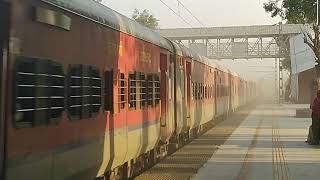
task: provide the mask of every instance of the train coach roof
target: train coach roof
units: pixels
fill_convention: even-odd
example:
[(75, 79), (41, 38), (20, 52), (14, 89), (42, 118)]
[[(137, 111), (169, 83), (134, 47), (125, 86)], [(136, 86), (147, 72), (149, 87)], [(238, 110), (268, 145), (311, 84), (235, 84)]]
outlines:
[(223, 72), (230, 74), (234, 76), (239, 76), (238, 74), (234, 72), (222, 65), (221, 64), (220, 62), (216, 60), (210, 59), (204, 56), (202, 56), (181, 44), (180, 44), (173, 42), (175, 49), (176, 47), (176, 52), (180, 55), (181, 55), (192, 58), (193, 59), (196, 61), (200, 62), (204, 64), (217, 69)]
[(168, 40), (163, 37), (159, 34), (143, 26), (131, 19), (105, 6), (91, 0), (39, 0), (48, 3), (63, 9), (67, 10), (84, 17), (109, 27), (118, 31), (126, 33), (166, 49), (172, 52), (173, 50), (172, 46)]
[(232, 74), (233, 72), (229, 69), (224, 66), (217, 60), (209, 60), (213, 62), (217, 65), (217, 69), (223, 72)]
[(232, 73), (228, 69), (222, 66), (215, 60), (210, 59), (197, 53), (181, 44), (173, 42), (172, 42), (176, 50), (177, 54), (183, 56), (191, 58), (195, 61), (202, 63), (206, 65), (217, 69), (221, 71), (223, 71), (227, 73)]

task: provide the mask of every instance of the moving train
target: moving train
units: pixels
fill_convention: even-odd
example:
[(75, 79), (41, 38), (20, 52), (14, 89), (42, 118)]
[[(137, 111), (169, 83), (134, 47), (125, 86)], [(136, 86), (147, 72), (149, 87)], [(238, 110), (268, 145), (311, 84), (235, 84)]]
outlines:
[(173, 42), (142, 26), (130, 19), (100, 4), (90, 0), (0, 0), (0, 52), (1, 62), (0, 75), (1, 81), (0, 92), (1, 98), (0, 111), (0, 179), (11, 180), (55, 180), (124, 179), (132, 177), (154, 164), (191, 140), (204, 130), (206, 125), (248, 103), (254, 100), (256, 93), (255, 83), (243, 79), (233, 72), (177, 43)]

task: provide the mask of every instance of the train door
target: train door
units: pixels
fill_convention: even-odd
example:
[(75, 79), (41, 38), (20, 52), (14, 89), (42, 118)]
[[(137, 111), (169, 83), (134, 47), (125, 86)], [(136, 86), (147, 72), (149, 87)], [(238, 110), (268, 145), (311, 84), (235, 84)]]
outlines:
[(167, 90), (168, 92), (167, 85), (167, 59), (167, 55), (163, 54), (160, 54), (160, 65), (161, 77), (160, 81), (161, 83), (160, 87), (161, 105), (161, 126), (166, 126), (167, 107)]
[(217, 82), (217, 78), (218, 80), (217, 75), (217, 71), (215, 71), (214, 74), (214, 108), (216, 109), (214, 109), (216, 117), (218, 114), (217, 109), (217, 105), (218, 97), (216, 96), (218, 96), (217, 92), (218, 94)]
[(186, 62), (186, 83), (187, 81), (186, 85), (187, 93), (186, 91), (187, 95), (187, 118), (190, 118), (190, 111), (191, 95), (191, 64), (190, 62)]
[(4, 109), (5, 85), (5, 75), (7, 56), (7, 49), (9, 33), (9, 5), (6, 3), (0, 0), (0, 53), (0, 179), (4, 179), (5, 149), (5, 126)]
[(229, 73), (228, 80), (229, 78), (228, 82), (229, 80), (228, 85), (229, 83), (228, 91), (229, 99), (229, 103), (228, 107), (230, 112), (234, 111), (233, 110), (233, 95), (232, 91), (233, 87), (232, 77)]

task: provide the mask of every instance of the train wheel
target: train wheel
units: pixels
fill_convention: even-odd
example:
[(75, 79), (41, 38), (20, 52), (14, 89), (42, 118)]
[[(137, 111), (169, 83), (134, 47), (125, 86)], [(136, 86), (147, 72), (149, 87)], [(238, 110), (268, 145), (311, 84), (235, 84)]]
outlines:
[(107, 180), (107, 177), (105, 176), (101, 177), (98, 177), (94, 179), (96, 180)]
[(132, 159), (128, 164), (127, 169), (127, 178), (129, 179), (134, 176), (134, 164)]
[(113, 170), (110, 174), (110, 175), (109, 179), (112, 180), (120, 180), (127, 179), (127, 175), (128, 177), (126, 170), (127, 172), (127, 169), (125, 165), (118, 167)]

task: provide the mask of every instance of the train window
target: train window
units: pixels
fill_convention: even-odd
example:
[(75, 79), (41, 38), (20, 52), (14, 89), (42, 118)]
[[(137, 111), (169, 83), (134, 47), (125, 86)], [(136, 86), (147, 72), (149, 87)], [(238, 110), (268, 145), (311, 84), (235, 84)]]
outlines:
[(151, 95), (154, 93), (151, 93), (151, 89), (149, 89), (149, 85), (150, 85), (152, 81), (150, 82), (148, 82), (148, 78), (151, 80), (152, 75), (146, 78), (145, 74), (141, 72), (134, 72), (136, 73), (131, 73), (129, 76), (130, 89), (129, 90), (130, 93), (129, 98), (129, 104), (131, 109), (139, 109), (143, 107), (145, 107), (150, 103), (151, 106), (152, 104), (152, 99), (149, 98), (149, 94)]
[(203, 84), (199, 84), (200, 91), (200, 95), (199, 99), (203, 99)]
[(108, 111), (112, 112), (113, 114), (113, 72), (112, 70), (110, 71), (106, 71), (105, 74), (105, 86), (104, 90), (105, 110)]
[(205, 85), (204, 88), (204, 99), (207, 99), (208, 95), (207, 97), (207, 85)]
[(206, 99), (206, 87), (204, 83), (203, 86), (203, 99)]
[(140, 107), (146, 107), (147, 105), (147, 81), (144, 73), (139, 73), (139, 77), (140, 91)]
[(201, 85), (202, 84), (198, 83), (198, 91), (197, 89), (198, 94), (198, 98), (196, 99), (200, 100), (201, 98)]
[(199, 99), (202, 99), (203, 97), (203, 85), (201, 84), (199, 84), (200, 91), (199, 89), (200, 93), (200, 95)]
[(126, 88), (127, 90), (126, 84), (126, 80), (125, 75), (124, 73), (120, 73), (119, 82), (118, 92), (119, 98), (118, 96), (119, 100), (119, 104), (118, 102), (119, 108), (119, 109), (123, 109), (125, 108), (126, 100), (126, 91), (127, 93)]
[(202, 86), (202, 99), (205, 99), (205, 87), (203, 83)]
[(197, 87), (197, 83), (194, 83), (194, 99), (197, 99), (197, 92), (198, 94), (197, 89), (198, 91)]
[(156, 105), (160, 104), (160, 79), (158, 74), (155, 74), (154, 82), (154, 86), (155, 90), (154, 89), (155, 97), (155, 103)]
[(154, 84), (153, 80), (154, 76), (153, 74), (149, 74), (147, 77), (147, 101), (148, 106), (153, 106), (153, 99), (154, 91), (153, 93), (154, 88)]
[(52, 123), (57, 123), (59, 119), (60, 119), (65, 108), (64, 103), (65, 93), (65, 78), (62, 65), (59, 63), (49, 60), (40, 59), (24, 57), (18, 57), (16, 61), (15, 70), (15, 99), (14, 118), (16, 128), (23, 128), (44, 125)]
[(193, 101), (195, 94), (195, 87), (193, 82), (192, 85), (192, 89), (191, 98)]
[(196, 83), (194, 83), (195, 92), (194, 99), (197, 100), (198, 98), (198, 84)]
[(136, 73), (133, 73), (129, 74), (129, 105), (131, 109), (137, 109), (137, 86), (138, 88), (137, 79), (137, 75)]
[(92, 66), (84, 65), (78, 64), (80, 65), (72, 65), (69, 70), (69, 80), (68, 103), (68, 107), (69, 115), (71, 116), (72, 120), (76, 120), (93, 117), (94, 114), (98, 113), (101, 106), (101, 79), (99, 71), (96, 67)]
[(90, 93), (91, 99), (90, 97), (91, 113), (93, 113), (94, 114), (99, 112), (100, 108), (102, 104), (102, 98), (101, 94), (102, 86), (102, 82), (100, 74), (99, 69), (93, 66), (91, 66), (89, 77), (90, 79), (90, 85), (91, 85), (90, 89)]
[(198, 92), (197, 90), (198, 94), (198, 99), (197, 97), (198, 101), (201, 97), (201, 86), (199, 82), (198, 84)]
[(198, 94), (198, 98), (196, 99), (200, 100), (201, 98), (201, 85), (202, 84), (198, 83), (198, 91), (197, 89)]
[(193, 84), (194, 88), (194, 95), (193, 96), (195, 101), (197, 98), (197, 84), (195, 83), (193, 83), (194, 85)]

